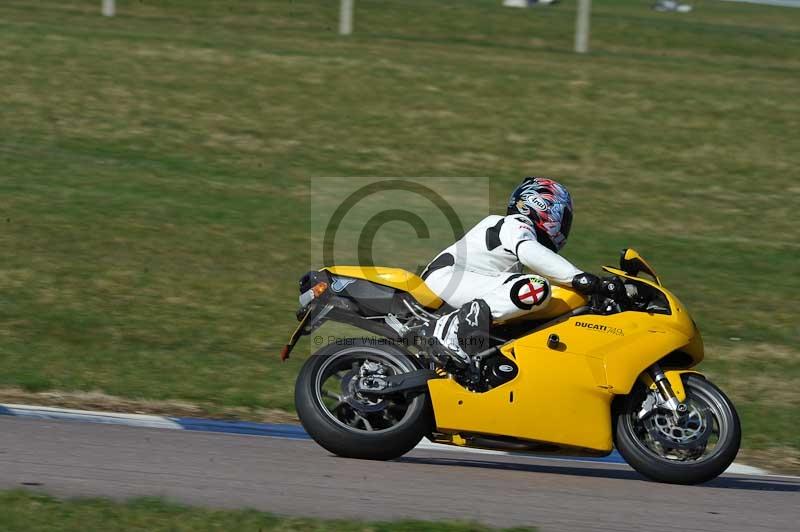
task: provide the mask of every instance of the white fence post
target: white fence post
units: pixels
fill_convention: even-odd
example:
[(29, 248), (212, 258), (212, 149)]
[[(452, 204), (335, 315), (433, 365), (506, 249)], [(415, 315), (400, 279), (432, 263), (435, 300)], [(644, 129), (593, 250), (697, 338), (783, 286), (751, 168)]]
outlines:
[(111, 17), (115, 16), (115, 0), (102, 0), (102, 15), (107, 17)]
[(580, 53), (584, 53), (588, 52), (589, 46), (590, 20), (591, 0), (579, 0), (576, 22), (575, 45), (575, 52)]
[(352, 34), (353, 20), (354, 0), (341, 0), (339, 30), (339, 35), (348, 35)]

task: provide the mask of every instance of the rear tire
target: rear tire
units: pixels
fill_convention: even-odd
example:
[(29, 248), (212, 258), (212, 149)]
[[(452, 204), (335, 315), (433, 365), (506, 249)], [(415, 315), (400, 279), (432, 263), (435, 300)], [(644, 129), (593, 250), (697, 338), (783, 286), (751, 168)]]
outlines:
[(645, 389), (639, 386), (626, 398), (616, 414), (615, 425), (615, 441), (618, 451), (633, 468), (643, 475), (655, 481), (677, 484), (698, 484), (712, 480), (725, 471), (733, 461), (738, 453), (741, 437), (741, 428), (738, 416), (732, 403), (722, 391), (710, 382), (696, 375), (684, 375), (683, 379), (688, 402), (693, 400), (702, 405), (708, 405), (709, 416), (713, 416), (713, 426), (718, 428), (718, 437), (713, 448), (704, 455), (695, 460), (681, 461), (661, 456), (643, 440), (641, 427), (637, 427), (636, 414), (645, 398)]
[[(401, 405), (396, 401), (381, 401), (376, 404), (365, 403), (365, 408), (372, 409), (368, 414), (358, 410), (360, 403), (353, 397), (346, 398), (343, 383), (338, 405), (343, 405), (332, 410), (324, 403), (323, 394), (333, 392), (321, 392), (326, 380), (336, 374), (333, 370), (341, 366), (345, 367), (337, 372), (344, 373), (348, 364), (356, 363), (360, 360), (378, 361), (392, 367), (393, 373), (405, 373), (418, 369), (406, 353), (392, 345), (378, 345), (359, 339), (349, 339), (341, 345), (329, 345), (317, 351), (304, 364), (297, 378), (295, 389), (295, 406), (302, 424), (310, 436), (321, 446), (332, 453), (342, 457), (376, 460), (389, 460), (400, 457), (415, 447), (423, 437), (432, 431), (432, 414), (425, 394), (417, 395)], [(387, 402), (387, 411), (403, 411), (395, 423), (385, 427), (375, 424), (390, 417), (378, 408), (383, 402)], [(373, 422), (363, 421), (364, 429), (349, 425), (346, 418), (362, 416), (367, 419), (372, 415)]]

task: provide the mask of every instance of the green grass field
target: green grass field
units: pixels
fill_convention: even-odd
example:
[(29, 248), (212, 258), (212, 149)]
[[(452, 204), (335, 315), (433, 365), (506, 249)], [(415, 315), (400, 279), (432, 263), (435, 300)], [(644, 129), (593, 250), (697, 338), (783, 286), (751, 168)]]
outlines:
[[(476, 524), (414, 521), (381, 522), (368, 522), (280, 517), (252, 510), (230, 511), (200, 509), (167, 503), (156, 499), (141, 499), (123, 503), (97, 499), (83, 499), (63, 501), (42, 495), (20, 491), (0, 492), (0, 503), (4, 511), (0, 514), (0, 529), (6, 532), (103, 532), (111, 530), (118, 532), (209, 532), (215, 531), (262, 532), (270, 531), (285, 532), (489, 532), (495, 529)], [(523, 532), (536, 530), (531, 528), (503, 529), (509, 532)]]
[[(656, 14), (647, 1), (595, 1), (590, 56), (572, 54), (574, 1), (549, 9), (506, 10), (493, 0), (395, 0), (358, 2), (353, 37), (336, 36), (338, 3), (327, 0), (225, 1), (176, 0), (119, 2), (119, 17), (101, 18), (97, 0), (4, 0), (0, 5), (0, 383), (11, 394), (54, 391), (99, 392), (138, 401), (174, 401), (197, 405), (208, 412), (256, 417), (262, 409), (292, 410), (291, 387), (303, 356), (281, 365), (276, 354), (295, 323), (296, 279), (311, 266), (308, 223), (313, 179), (320, 176), (488, 176), (492, 183), (488, 201), (501, 213), (509, 190), (526, 174), (555, 175), (571, 187), (578, 212), (566, 256), (587, 270), (615, 262), (621, 246), (637, 247), (693, 312), (708, 345), (704, 370), (733, 397), (743, 417), (746, 458), (787, 470), (800, 467), (798, 309), (800, 281), (797, 207), (800, 194), (800, 10), (705, 0), (689, 15)], [(412, 245), (396, 250), (398, 267), (421, 262)], [(468, 178), (460, 201), (471, 201)]]

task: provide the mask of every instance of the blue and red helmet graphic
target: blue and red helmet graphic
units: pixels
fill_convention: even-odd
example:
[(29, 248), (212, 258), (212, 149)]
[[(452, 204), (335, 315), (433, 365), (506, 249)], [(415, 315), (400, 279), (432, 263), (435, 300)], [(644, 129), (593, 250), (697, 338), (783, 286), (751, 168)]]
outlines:
[(535, 227), (538, 241), (547, 247), (556, 252), (564, 247), (571, 228), (573, 212), (572, 199), (566, 187), (552, 179), (536, 177), (526, 177), (511, 195), (508, 206), (508, 215), (520, 214), (528, 218)]

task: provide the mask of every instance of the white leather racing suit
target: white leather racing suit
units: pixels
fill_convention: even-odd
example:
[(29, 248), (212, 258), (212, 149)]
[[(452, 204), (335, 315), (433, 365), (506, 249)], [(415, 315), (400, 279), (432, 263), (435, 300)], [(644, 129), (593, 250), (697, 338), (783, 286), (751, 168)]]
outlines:
[[(550, 283), (569, 285), (574, 277), (582, 272), (565, 259), (538, 242), (534, 228), (526, 217), (519, 215), (500, 216), (492, 215), (485, 218), (466, 233), (462, 239), (445, 249), (428, 265), (422, 276), (429, 288), (452, 307), (457, 308), (472, 300), (481, 299), (488, 303), (493, 321), (503, 321), (541, 308), (548, 302), (550, 295)], [(532, 270), (532, 274), (522, 274), (523, 265)]]

